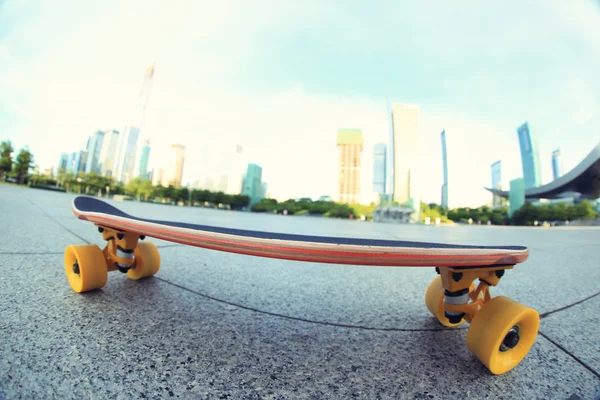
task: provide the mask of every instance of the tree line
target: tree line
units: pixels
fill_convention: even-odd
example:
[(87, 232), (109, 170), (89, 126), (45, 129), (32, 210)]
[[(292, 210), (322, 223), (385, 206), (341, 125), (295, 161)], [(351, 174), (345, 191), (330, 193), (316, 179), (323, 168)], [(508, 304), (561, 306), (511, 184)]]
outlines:
[(15, 150), (11, 141), (3, 141), (0, 145), (0, 180), (3, 181), (11, 180), (18, 183), (23, 184), (27, 178), (29, 170), (34, 167), (34, 159), (32, 154), (27, 147), (22, 148), (13, 161), (12, 155)]

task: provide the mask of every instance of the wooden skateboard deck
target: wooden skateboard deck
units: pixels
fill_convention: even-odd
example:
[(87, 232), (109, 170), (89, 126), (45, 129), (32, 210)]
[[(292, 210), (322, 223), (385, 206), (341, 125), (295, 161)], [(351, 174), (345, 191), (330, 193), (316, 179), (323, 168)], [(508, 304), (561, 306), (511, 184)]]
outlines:
[(277, 233), (235, 229), (177, 222), (146, 219), (132, 216), (97, 198), (79, 196), (73, 200), (73, 211), (78, 218), (92, 222), (97, 225), (173, 242), (209, 249), (264, 257), (324, 263), (383, 266), (429, 266), (446, 267), (512, 265), (523, 262), (528, 258), (529, 250), (523, 246), (480, 246), (404, 241), (315, 236)]

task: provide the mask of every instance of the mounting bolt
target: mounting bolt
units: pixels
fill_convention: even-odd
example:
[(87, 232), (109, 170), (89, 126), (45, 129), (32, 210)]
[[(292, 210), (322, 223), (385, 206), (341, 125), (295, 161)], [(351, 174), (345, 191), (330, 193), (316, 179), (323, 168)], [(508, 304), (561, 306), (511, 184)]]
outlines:
[(124, 234), (122, 233), (117, 233), (117, 235), (116, 235), (119, 240), (123, 239), (124, 238)]
[(459, 282), (462, 278), (463, 277), (463, 273), (457, 272), (453, 272), (452, 275), (452, 277), (455, 282)]
[(498, 278), (502, 278), (505, 272), (504, 270), (498, 270), (494, 273), (496, 273), (496, 275)]
[(144, 235), (140, 235), (139, 238), (139, 240), (144, 240), (146, 236)]
[(440, 270), (439, 267), (435, 267), (435, 270), (438, 275), (440, 274)]
[(100, 227), (98, 227), (98, 232), (102, 233), (104, 230), (104, 228)]
[(80, 270), (79, 266), (77, 262), (75, 262), (72, 267), (73, 268), (73, 272), (76, 274), (80, 274)]

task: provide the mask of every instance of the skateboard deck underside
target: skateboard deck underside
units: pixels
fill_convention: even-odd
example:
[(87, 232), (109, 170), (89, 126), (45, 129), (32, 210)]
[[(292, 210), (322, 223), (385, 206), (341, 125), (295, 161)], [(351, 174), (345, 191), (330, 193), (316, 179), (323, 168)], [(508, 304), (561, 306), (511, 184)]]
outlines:
[(466, 267), (512, 265), (523, 262), (527, 259), (529, 252), (527, 248), (522, 246), (473, 246), (405, 241), (330, 237), (288, 234), (243, 230), (140, 218), (129, 215), (105, 202), (91, 197), (79, 196), (73, 202), (73, 211), (79, 219), (90, 221), (96, 225), (164, 240), (209, 249), (263, 257), (324, 263), (382, 266), (413, 266)]

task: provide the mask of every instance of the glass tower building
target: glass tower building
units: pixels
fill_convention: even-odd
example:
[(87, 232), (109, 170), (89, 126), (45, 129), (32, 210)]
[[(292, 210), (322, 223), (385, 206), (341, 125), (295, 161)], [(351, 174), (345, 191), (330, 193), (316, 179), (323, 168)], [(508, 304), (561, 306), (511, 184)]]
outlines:
[[(491, 170), (492, 188), (502, 190), (501, 162), (500, 159), (491, 165)], [(500, 206), (500, 197), (496, 195), (493, 195), (493, 206), (496, 207)]]
[(557, 149), (552, 152), (552, 161), (553, 179), (555, 180), (562, 176), (562, 170), (560, 149)]
[(105, 132), (100, 130), (89, 137), (87, 144), (86, 150), (88, 153), (88, 159), (86, 164), (85, 173), (100, 173), (100, 155), (104, 140)]
[(441, 203), (442, 207), (448, 208), (448, 172), (447, 157), (446, 138), (445, 129), (441, 133), (442, 154), (443, 172), (443, 182), (441, 192)]
[(243, 179), (242, 194), (250, 197), (250, 206), (255, 204), (265, 197), (266, 193), (266, 185), (262, 181), (262, 167), (256, 164), (248, 164), (247, 171)]
[(524, 183), (526, 189), (541, 186), (541, 178), (539, 154), (536, 141), (531, 133), (528, 123), (526, 122), (517, 129), (520, 146)]
[(373, 177), (373, 191), (378, 194), (382, 195), (386, 194), (386, 176), (387, 154), (387, 145), (383, 143), (379, 143), (374, 146), (374, 154)]

